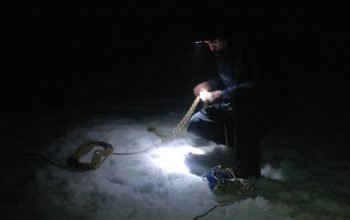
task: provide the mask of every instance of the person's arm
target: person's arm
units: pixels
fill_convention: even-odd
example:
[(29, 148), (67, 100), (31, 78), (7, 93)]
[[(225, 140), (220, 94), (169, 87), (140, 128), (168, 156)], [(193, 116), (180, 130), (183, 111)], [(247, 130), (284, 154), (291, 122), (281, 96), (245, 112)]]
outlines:
[(209, 91), (219, 90), (220, 88), (220, 90), (224, 88), (224, 86), (221, 80), (218, 76), (212, 76), (208, 81), (208, 85), (209, 83), (211, 90)]
[(202, 82), (195, 86), (193, 90), (195, 96), (198, 96), (199, 94), (202, 90), (211, 91), (217, 90), (222, 88), (222, 83), (218, 77), (213, 77), (208, 80), (209, 81)]
[(226, 87), (226, 88), (222, 90), (221, 96), (223, 100), (227, 101), (229, 100), (231, 95), (236, 89), (241, 88), (246, 88), (250, 89), (254, 87), (255, 85), (253, 80), (247, 80), (237, 85)]

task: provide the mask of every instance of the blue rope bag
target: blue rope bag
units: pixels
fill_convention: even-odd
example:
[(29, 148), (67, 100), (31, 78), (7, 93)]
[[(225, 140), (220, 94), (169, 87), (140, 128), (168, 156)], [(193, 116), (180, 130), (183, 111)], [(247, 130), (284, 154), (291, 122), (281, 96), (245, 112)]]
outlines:
[(255, 197), (255, 188), (251, 183), (241, 180), (235, 176), (233, 170), (230, 168), (223, 168), (219, 165), (209, 171), (205, 173), (202, 175), (202, 179), (208, 181), (209, 186), (211, 190), (217, 194), (232, 194), (236, 195), (243, 196)]
[(235, 178), (235, 176), (233, 172), (230, 168), (223, 168), (219, 165), (207, 172), (202, 175), (203, 180), (207, 180), (209, 185), (210, 189), (214, 190), (216, 189), (218, 185), (222, 184), (226, 181), (230, 179)]

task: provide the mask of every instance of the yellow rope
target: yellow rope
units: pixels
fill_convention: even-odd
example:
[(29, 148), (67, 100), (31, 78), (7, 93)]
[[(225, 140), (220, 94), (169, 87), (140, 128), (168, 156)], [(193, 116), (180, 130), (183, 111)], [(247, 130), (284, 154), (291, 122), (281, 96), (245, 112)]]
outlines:
[(239, 200), (241, 200), (245, 198), (252, 197), (252, 198), (256, 197), (255, 191), (255, 187), (250, 183), (242, 183), (239, 179), (235, 178), (226, 181), (224, 185), (226, 186), (221, 186), (221, 189), (218, 190), (217, 193), (222, 194), (231, 194), (241, 196), (238, 200), (230, 201), (232, 202), (222, 203), (217, 203), (217, 204), (213, 206), (202, 214), (196, 216), (191, 220), (197, 220), (201, 218), (206, 216), (217, 208), (220, 207), (228, 206), (232, 205), (238, 201)]
[[(148, 151), (154, 148), (154, 146), (141, 151), (125, 153), (113, 153), (113, 148), (111, 144), (101, 141), (94, 140), (96, 141), (88, 141), (80, 145), (72, 155), (68, 158), (66, 162), (68, 167), (74, 170), (81, 171), (94, 170), (100, 167), (103, 162), (105, 161), (108, 156), (112, 155), (130, 155), (143, 153)], [(157, 135), (161, 136), (161, 142), (163, 143), (172, 140), (184, 127), (190, 118), (198, 104), (200, 100), (199, 95), (193, 103), (188, 111), (182, 119), (178, 124), (169, 134), (165, 135)], [(103, 147), (103, 150), (97, 150), (95, 151), (90, 163), (83, 163), (79, 161), (80, 158), (90, 152), (95, 146), (99, 146)], [(151, 132), (150, 128), (147, 129)], [(156, 133), (155, 130), (152, 131)]]
[[(112, 154), (113, 152), (113, 148), (111, 144), (105, 142), (99, 141), (87, 141), (79, 146), (73, 154), (68, 158), (67, 159), (67, 166), (71, 168), (79, 171), (92, 170), (99, 168), (106, 158)], [(83, 163), (79, 161), (80, 158), (90, 152), (94, 146), (100, 146), (104, 148), (103, 150), (97, 150), (95, 151), (90, 163)]]
[[(19, 157), (32, 156), (38, 157), (57, 167), (64, 169), (79, 171), (83, 171), (94, 170), (100, 167), (107, 157), (111, 155), (131, 155), (143, 153), (148, 151), (154, 148), (155, 146), (142, 150), (134, 152), (118, 153), (113, 153), (113, 148), (111, 144), (101, 141), (96, 140), (92, 140), (81, 144), (71, 156), (67, 158), (66, 165), (61, 165), (53, 162), (44, 156), (39, 154), (34, 153), (30, 153), (20, 154), (3, 158), (0, 160), (6, 160), (15, 158)], [(166, 135), (159, 134), (154, 127), (148, 127), (149, 131), (154, 133), (161, 138), (162, 143), (172, 140), (184, 127), (192, 115), (200, 100), (199, 95), (195, 100), (191, 106), (188, 111), (182, 119), (172, 131)], [(239, 180), (235, 179), (234, 181), (225, 182), (232, 186), (235, 185), (235, 187), (227, 187), (219, 185), (218, 189), (218, 193), (225, 192), (227, 188), (235, 189), (235, 193), (239, 195), (251, 196), (255, 191), (253, 185), (245, 183), (246, 184), (242, 184)], [(90, 163), (83, 163), (78, 160), (82, 157), (87, 154), (96, 146), (100, 146), (103, 147), (103, 150), (95, 150), (92, 158)], [(218, 207), (228, 206), (234, 204), (235, 200), (234, 202), (218, 204), (215, 205), (208, 210), (202, 214), (196, 216), (192, 219), (195, 220), (204, 217)], [(226, 127), (224, 127), (225, 131), (225, 137), (227, 143), (226, 131)]]
[(164, 143), (173, 140), (178, 134), (185, 126), (192, 115), (198, 104), (200, 100), (200, 98), (198, 95), (197, 97), (185, 115), (182, 119), (172, 131), (165, 135), (163, 134), (158, 133), (158, 131), (153, 127), (148, 127), (148, 131), (149, 131), (154, 133), (161, 138), (161, 142)]

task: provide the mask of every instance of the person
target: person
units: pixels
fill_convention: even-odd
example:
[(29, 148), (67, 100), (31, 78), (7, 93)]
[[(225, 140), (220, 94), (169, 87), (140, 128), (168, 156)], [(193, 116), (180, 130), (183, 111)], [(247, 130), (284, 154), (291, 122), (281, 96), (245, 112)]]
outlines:
[[(203, 91), (208, 91), (206, 99), (204, 97), (205, 106), (191, 117), (187, 129), (188, 132), (197, 136), (214, 141), (218, 144), (227, 146), (226, 157), (222, 156), (222, 165), (232, 168), (236, 177), (240, 178), (257, 177), (261, 177), (260, 166), (260, 148), (259, 144), (262, 139), (264, 131), (263, 126), (263, 111), (261, 107), (261, 98), (259, 93), (258, 72), (252, 54), (244, 45), (237, 41), (233, 41), (225, 36), (217, 36), (204, 41), (215, 58), (216, 62), (216, 73), (206, 81), (200, 83), (194, 87), (193, 92), (196, 97)], [(214, 155), (220, 155), (220, 151), (214, 151), (211, 153), (202, 155), (190, 153), (186, 158), (187, 162), (204, 162)]]

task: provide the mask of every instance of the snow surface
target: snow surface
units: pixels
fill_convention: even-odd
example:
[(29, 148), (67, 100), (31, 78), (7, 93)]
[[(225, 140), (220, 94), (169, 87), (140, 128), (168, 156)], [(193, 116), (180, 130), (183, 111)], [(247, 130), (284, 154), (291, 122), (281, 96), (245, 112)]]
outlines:
[[(216, 195), (208, 189), (208, 184), (201, 177), (188, 172), (183, 162), (184, 154), (190, 151), (198, 150), (194, 137), (184, 132), (174, 141), (159, 146), (156, 150), (141, 154), (125, 156), (111, 155), (98, 170), (83, 172), (72, 172), (58, 168), (36, 158), (19, 158), (3, 163), (0, 168), (1, 178), (1, 219), (42, 219), (59, 220), (78, 219), (87, 220), (148, 219), (152, 220), (191, 219), (205, 212), (218, 203), (235, 202), (231, 205), (219, 207), (201, 219), (328, 219), (350, 219), (350, 182), (348, 154), (347, 143), (322, 142), (322, 136), (300, 129), (288, 129), (284, 126), (269, 130), (261, 144), (262, 154), (262, 178), (251, 181), (256, 188), (256, 197), (241, 198), (236, 195)], [(146, 130), (147, 126), (154, 126), (165, 133), (173, 129), (192, 103), (177, 103), (177, 108), (173, 108), (175, 103), (170, 100), (160, 100), (162, 111), (157, 111), (157, 106), (144, 100), (116, 106), (107, 113), (102, 114), (98, 113), (82, 117), (80, 111), (73, 111), (69, 114), (60, 115), (60, 113), (43, 115), (34, 120), (36, 125), (30, 133), (38, 137), (31, 137), (33, 141), (14, 140), (14, 146), (24, 142), (24, 145), (11, 149), (10, 153), (34, 151), (46, 156), (57, 163), (64, 164), (66, 158), (72, 154), (78, 146), (87, 140), (100, 140), (112, 144), (115, 152), (132, 152), (151, 147), (158, 137)], [(216, 146), (212, 141), (202, 141), (204, 149)], [(49, 138), (50, 129), (57, 135), (53, 138)], [(32, 143), (46, 143), (39, 147)], [(6, 152), (2, 152), (1, 156), (7, 156)]]

